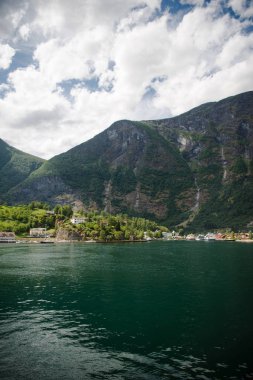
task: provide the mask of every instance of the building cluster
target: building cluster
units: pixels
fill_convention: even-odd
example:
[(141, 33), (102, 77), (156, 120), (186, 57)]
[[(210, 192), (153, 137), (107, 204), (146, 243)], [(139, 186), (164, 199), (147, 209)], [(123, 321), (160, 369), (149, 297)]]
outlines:
[(247, 233), (242, 232), (244, 233), (224, 232), (225, 233), (219, 232), (215, 233), (209, 232), (205, 234), (193, 234), (193, 233), (182, 236), (177, 233), (173, 231), (172, 233), (163, 233), (163, 239), (166, 240), (177, 240), (198, 241), (250, 241), (253, 239), (253, 235), (251, 232)]

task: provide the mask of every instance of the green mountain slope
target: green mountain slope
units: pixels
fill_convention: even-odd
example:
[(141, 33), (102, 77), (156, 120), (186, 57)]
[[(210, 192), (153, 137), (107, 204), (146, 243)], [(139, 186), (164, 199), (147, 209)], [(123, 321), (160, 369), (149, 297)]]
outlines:
[(39, 168), (43, 164), (44, 160), (34, 156), (27, 154), (16, 149), (10, 146), (2, 140), (0, 138), (0, 201), (8, 191), (12, 188), (25, 180), (31, 173)]
[(29, 176), (24, 182), (8, 192), (8, 200), (13, 203), (41, 200), (53, 203), (70, 203), (89, 209), (98, 209), (113, 213), (125, 212), (154, 219), (169, 226), (179, 225), (193, 229), (209, 229), (225, 227), (244, 228), (253, 223), (253, 92), (248, 92), (216, 102), (205, 104), (177, 117), (156, 121), (136, 122), (124, 120), (115, 123), (109, 128), (92, 139), (46, 162)]
[[(25, 183), (10, 194), (13, 200), (18, 202), (22, 200), (27, 202), (38, 198), (56, 203), (77, 201), (82, 202), (87, 209), (95, 208), (114, 213), (119, 212), (126, 212), (132, 215), (141, 215), (170, 223), (182, 220), (182, 212), (178, 212), (177, 201), (179, 196), (192, 191), (194, 181), (189, 167), (178, 151), (165, 139), (145, 123), (126, 121), (121, 121), (114, 124), (108, 129), (91, 140), (76, 147), (65, 153), (55, 157), (44, 164), (40, 169), (33, 173)], [(186, 211), (188, 206), (184, 205)]]

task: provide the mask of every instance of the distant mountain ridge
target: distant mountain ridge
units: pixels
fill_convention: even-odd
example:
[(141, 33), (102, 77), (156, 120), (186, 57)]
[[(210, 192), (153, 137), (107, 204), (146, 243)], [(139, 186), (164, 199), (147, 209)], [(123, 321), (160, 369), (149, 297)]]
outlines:
[(23, 152), (12, 147), (5, 142), (0, 138), (0, 200), (4, 200), (5, 196), (12, 188), (21, 183), (34, 171), (38, 169), (38, 168), (46, 161), (42, 159)]
[(150, 218), (170, 226), (180, 226), (192, 229), (212, 229), (224, 227), (243, 228), (253, 226), (253, 92), (247, 92), (217, 102), (207, 103), (176, 117), (161, 120), (138, 122), (126, 120), (119, 121), (92, 139), (77, 146), (43, 163), (38, 162), (38, 167), (12, 186), (6, 187), (1, 197), (11, 203), (29, 202), (33, 200), (40, 200), (52, 203), (69, 203), (88, 209), (105, 210), (112, 213), (121, 212)]

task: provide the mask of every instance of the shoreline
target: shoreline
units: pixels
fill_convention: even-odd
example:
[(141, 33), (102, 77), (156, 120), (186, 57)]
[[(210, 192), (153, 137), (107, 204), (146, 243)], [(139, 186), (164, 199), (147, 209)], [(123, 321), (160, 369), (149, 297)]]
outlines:
[(17, 238), (16, 242), (0, 242), (0, 246), (2, 244), (6, 245), (13, 244), (55, 244), (74, 243), (95, 244), (93, 243), (102, 244), (110, 244), (138, 243), (161, 242), (174, 242), (176, 241), (199, 242), (201, 241), (206, 243), (219, 242), (227, 242), (246, 243), (248, 244), (253, 243), (253, 239), (241, 239), (230, 240), (226, 239), (206, 240), (187, 239), (183, 238), (179, 239), (160, 239), (144, 240), (146, 239), (138, 240), (114, 240), (110, 241), (86, 240), (56, 240), (55, 238), (47, 239), (47, 240), (40, 238), (28, 238), (20, 237), (22, 238)]

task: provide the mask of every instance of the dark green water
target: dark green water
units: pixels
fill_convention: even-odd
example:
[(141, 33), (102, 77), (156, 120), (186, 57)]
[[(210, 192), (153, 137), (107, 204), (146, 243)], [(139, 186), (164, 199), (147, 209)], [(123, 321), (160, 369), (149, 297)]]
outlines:
[(195, 379), (253, 379), (253, 245), (224, 242), (153, 242), (147, 243), (105, 245), (101, 244), (30, 245), (0, 246), (0, 379), (6, 379)]

